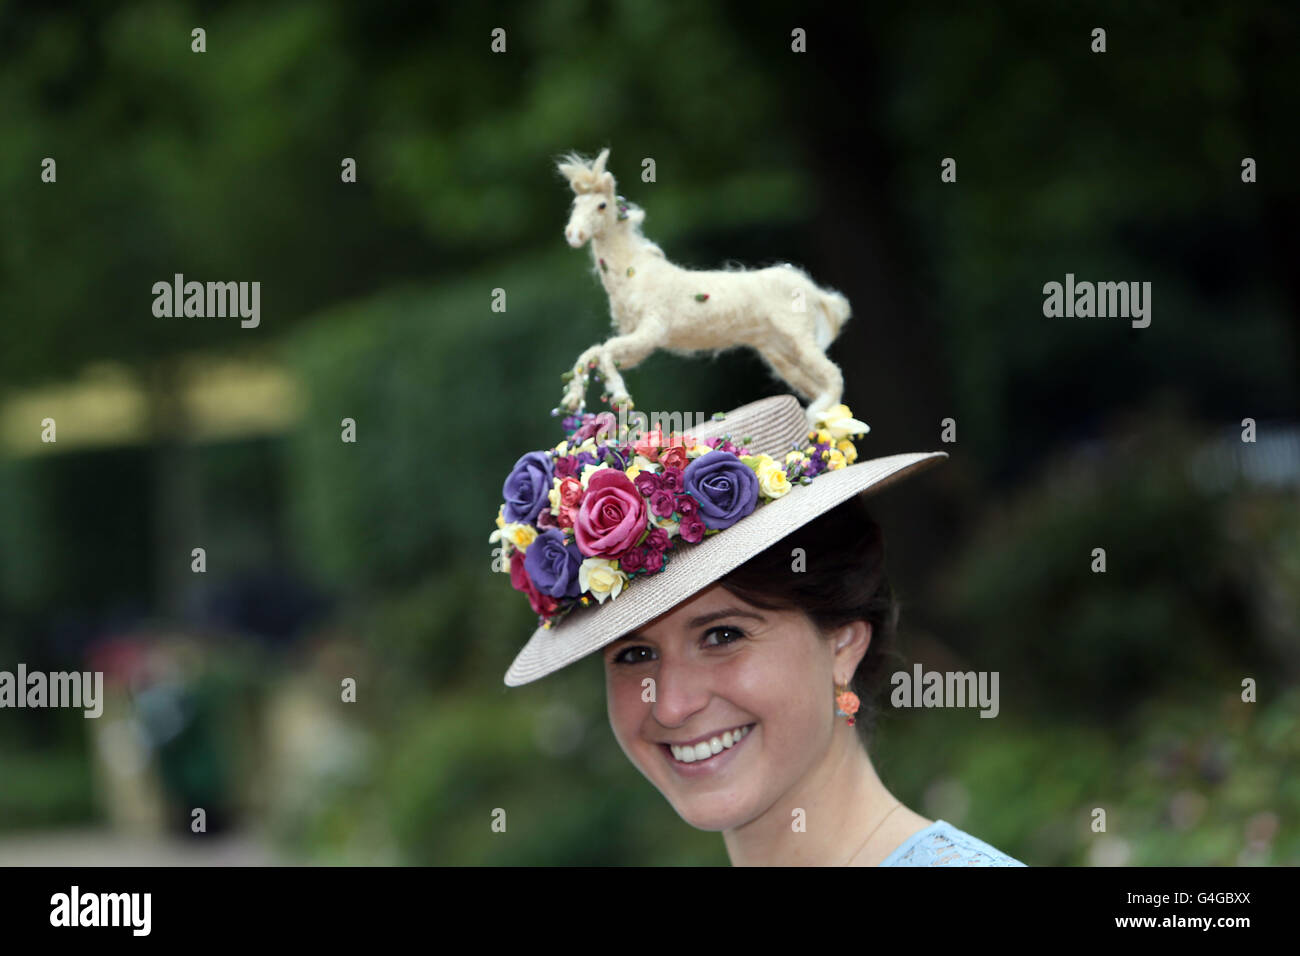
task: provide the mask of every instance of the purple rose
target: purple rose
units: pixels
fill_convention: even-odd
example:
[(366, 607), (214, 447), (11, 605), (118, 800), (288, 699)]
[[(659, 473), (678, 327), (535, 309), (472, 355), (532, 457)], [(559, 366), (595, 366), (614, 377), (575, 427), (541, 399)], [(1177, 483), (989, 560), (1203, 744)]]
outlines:
[(583, 557), (575, 542), (566, 540), (562, 532), (555, 529), (547, 529), (538, 534), (525, 552), (524, 567), (529, 577), (539, 591), (555, 598), (577, 597), (581, 591), (578, 578), (578, 573)]
[(549, 492), (552, 486), (553, 476), (552, 460), (548, 452), (537, 451), (524, 454), (520, 457), (503, 485), (503, 496), (505, 500), (504, 517), (506, 522), (532, 524), (543, 506), (549, 507)]
[(686, 468), (683, 475), (684, 490), (699, 502), (699, 518), (708, 529), (725, 529), (751, 513), (757, 505), (759, 489), (757, 477), (752, 469), (731, 452), (714, 450), (694, 459)]

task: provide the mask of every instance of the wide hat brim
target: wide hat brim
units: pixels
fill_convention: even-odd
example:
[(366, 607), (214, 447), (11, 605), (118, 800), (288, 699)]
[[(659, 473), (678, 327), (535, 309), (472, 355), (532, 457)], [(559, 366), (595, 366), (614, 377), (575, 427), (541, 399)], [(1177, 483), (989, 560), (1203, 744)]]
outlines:
[[(710, 585), (746, 561), (855, 494), (877, 492), (948, 457), (945, 451), (905, 453), (865, 460), (817, 476), (808, 484), (795, 484), (785, 496), (766, 503), (730, 527), (693, 545), (676, 538), (661, 571), (652, 575), (636, 576), (618, 596), (572, 610), (552, 628), (538, 627), (505, 674), (507, 686), (521, 686), (559, 670), (657, 618)], [(721, 420), (686, 429), (699, 440), (730, 433), (737, 442), (744, 436), (753, 436), (748, 446), (757, 452), (783, 457), (792, 443), (809, 431), (804, 411), (792, 394), (757, 401), (730, 412)]]

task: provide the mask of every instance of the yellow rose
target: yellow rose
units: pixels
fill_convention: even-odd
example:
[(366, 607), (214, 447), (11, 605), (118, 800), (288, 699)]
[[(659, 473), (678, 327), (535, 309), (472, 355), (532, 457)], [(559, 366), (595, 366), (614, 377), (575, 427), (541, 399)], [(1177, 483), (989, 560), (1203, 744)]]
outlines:
[(784, 468), (769, 459), (768, 463), (760, 467), (757, 472), (757, 476), (761, 493), (771, 499), (779, 498), (789, 492), (791, 487)]
[(846, 466), (845, 455), (837, 448), (829, 450), (827, 457), (828, 465), (829, 470), (839, 470)]
[(496, 518), (496, 525), (498, 529), (504, 528), (505, 524), (504, 515), (504, 503), (499, 508), (497, 517)]
[(602, 605), (607, 598), (617, 597), (628, 580), (627, 574), (617, 568), (615, 561), (603, 558), (587, 557), (579, 567), (579, 584), (583, 591), (590, 591)]
[(535, 539), (538, 533), (536, 529), (529, 525), (519, 524), (515, 524), (510, 533), (510, 539), (512, 544), (521, 551), (526, 551), (528, 547)]
[(850, 464), (854, 463), (858, 458), (855, 446), (851, 440), (843, 439), (837, 443), (837, 447), (843, 454), (846, 461)]
[(791, 450), (785, 457), (785, 463), (787, 466), (794, 463), (799, 463), (801, 464), (807, 460), (805, 455), (802, 451), (796, 450)]
[(501, 528), (491, 534), (489, 539), (490, 543), (501, 541), (521, 551), (525, 551), (537, 536), (537, 530), (530, 525), (515, 523), (504, 523)]

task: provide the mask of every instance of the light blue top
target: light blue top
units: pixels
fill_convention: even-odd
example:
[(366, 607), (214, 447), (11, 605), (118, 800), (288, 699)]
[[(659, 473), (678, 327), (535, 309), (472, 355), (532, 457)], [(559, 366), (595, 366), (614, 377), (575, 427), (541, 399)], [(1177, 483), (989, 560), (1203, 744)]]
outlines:
[(1026, 865), (941, 819), (909, 837), (882, 862), (879, 866), (1022, 866)]

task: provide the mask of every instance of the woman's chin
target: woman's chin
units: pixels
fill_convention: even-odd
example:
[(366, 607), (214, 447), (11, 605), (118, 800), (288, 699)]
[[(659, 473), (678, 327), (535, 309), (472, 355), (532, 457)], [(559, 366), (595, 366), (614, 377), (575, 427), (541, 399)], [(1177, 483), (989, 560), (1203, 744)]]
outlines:
[(733, 796), (713, 795), (688, 799), (678, 802), (670, 801), (676, 811), (683, 820), (698, 830), (713, 832), (719, 832), (733, 829), (746, 823), (752, 816), (746, 803)]

